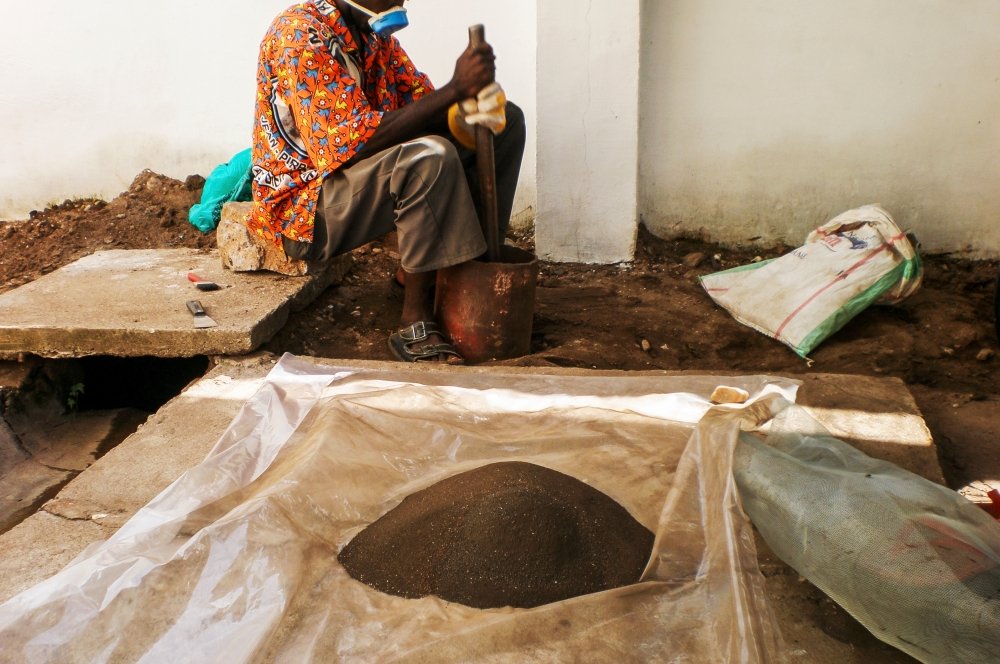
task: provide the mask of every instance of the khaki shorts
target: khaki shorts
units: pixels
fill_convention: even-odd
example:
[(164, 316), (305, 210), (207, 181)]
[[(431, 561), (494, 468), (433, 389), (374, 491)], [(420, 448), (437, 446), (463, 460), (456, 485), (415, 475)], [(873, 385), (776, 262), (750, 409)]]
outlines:
[(402, 268), (413, 273), (434, 270), (468, 261), (484, 253), (486, 246), (457, 149), (450, 141), (438, 136), (429, 136), (392, 147), (336, 171), (325, 180), (320, 193), (313, 244), (304, 246), (285, 240), (286, 253), (293, 257), (307, 257), (313, 260), (324, 260), (349, 251), (396, 229)]

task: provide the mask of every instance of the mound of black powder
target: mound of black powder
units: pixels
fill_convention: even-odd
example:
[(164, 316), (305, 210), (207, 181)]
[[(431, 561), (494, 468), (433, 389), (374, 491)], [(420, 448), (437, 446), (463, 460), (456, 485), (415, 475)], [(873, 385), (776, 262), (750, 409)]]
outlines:
[(400, 504), (362, 531), (337, 556), (352, 577), (382, 592), (408, 598), (432, 596), (478, 608), (510, 606), (528, 608), (637, 582), (651, 553), (654, 535), (610, 497), (573, 477), (530, 463), (508, 462), (489, 465), (445, 479), (404, 499)]

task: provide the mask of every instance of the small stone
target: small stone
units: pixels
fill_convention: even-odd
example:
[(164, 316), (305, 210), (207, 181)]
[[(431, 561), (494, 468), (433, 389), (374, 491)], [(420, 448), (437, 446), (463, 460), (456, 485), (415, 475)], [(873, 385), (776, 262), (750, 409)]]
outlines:
[(371, 251), (372, 251), (372, 254), (377, 255), (383, 253), (383, 249), (379, 247), (373, 247)]
[(741, 404), (746, 402), (750, 396), (749, 392), (740, 388), (725, 386), (717, 386), (710, 397), (710, 401), (715, 404)]
[(641, 344), (640, 344), (643, 351), (644, 352), (649, 352), (651, 349), (651, 343), (645, 338), (641, 340)]
[(703, 252), (693, 252), (686, 255), (682, 260), (684, 265), (691, 268), (697, 268), (705, 260), (706, 256)]
[(248, 202), (224, 203), (219, 225), (216, 231), (216, 239), (224, 268), (239, 272), (266, 270), (293, 276), (302, 276), (310, 273), (311, 263), (287, 258), (280, 247), (248, 230), (246, 226), (246, 220), (250, 214), (253, 204)]
[(763, 257), (758, 255), (753, 258), (751, 262), (754, 263), (758, 263), (763, 261)]
[(122, 213), (115, 216), (116, 219), (122, 219), (126, 218), (126, 214), (124, 213)]
[(995, 350), (988, 348), (984, 348), (979, 351), (976, 357), (977, 361), (984, 362), (991, 360), (996, 354)]

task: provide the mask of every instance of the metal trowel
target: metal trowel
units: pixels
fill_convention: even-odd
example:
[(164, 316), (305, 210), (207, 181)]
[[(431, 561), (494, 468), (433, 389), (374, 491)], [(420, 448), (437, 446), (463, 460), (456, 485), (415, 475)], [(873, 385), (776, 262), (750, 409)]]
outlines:
[(217, 323), (212, 318), (208, 316), (200, 301), (196, 300), (191, 300), (185, 304), (193, 316), (194, 326), (197, 329), (216, 327)]

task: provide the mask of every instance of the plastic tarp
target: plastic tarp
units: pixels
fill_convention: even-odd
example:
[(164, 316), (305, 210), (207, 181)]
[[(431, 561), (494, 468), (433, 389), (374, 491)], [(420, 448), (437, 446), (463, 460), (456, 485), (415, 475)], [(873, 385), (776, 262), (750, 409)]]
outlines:
[(791, 405), (778, 414), (763, 441), (746, 433), (736, 452), (734, 472), (746, 510), (775, 554), (836, 601), (877, 637), (927, 664), (954, 664), (995, 661), (1000, 650), (1000, 523), (958, 493), (891, 464), (874, 458), (831, 436), (800, 407)]
[[(764, 594), (749, 523), (740, 509), (731, 464), (740, 431), (770, 419), (772, 404), (795, 398), (795, 382), (766, 377), (543, 375), (536, 373), (421, 372), (330, 368), (285, 355), (243, 407), (209, 455), (141, 510), (106, 542), (94, 545), (58, 574), (0, 605), (0, 657), (20, 662), (284, 662), (499, 661), (782, 662), (786, 654)], [(579, 478), (614, 498), (656, 534), (652, 557), (640, 583), (530, 609), (474, 609), (430, 597), (414, 600), (382, 594), (350, 578), (335, 558), (354, 535), (409, 495), (452, 475), (496, 461), (533, 462)], [(707, 397), (719, 383), (745, 389), (753, 395), (745, 406), (712, 406)]]

